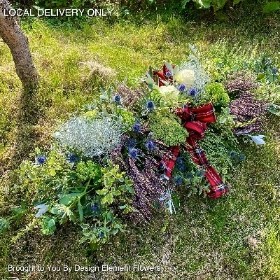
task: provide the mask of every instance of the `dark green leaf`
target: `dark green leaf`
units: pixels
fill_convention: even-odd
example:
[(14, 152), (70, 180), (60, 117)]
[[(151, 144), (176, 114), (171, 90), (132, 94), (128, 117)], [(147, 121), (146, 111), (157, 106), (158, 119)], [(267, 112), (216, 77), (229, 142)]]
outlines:
[(263, 7), (263, 12), (266, 13), (270, 13), (275, 12), (279, 10), (280, 10), (280, 1), (274, 1), (270, 2), (267, 2)]
[(72, 194), (67, 194), (61, 197), (60, 200), (60, 204), (66, 205), (67, 206), (70, 204), (76, 199), (82, 195), (82, 193), (70, 193)]
[(268, 109), (269, 112), (275, 115), (280, 116), (280, 106), (275, 104), (271, 104)]

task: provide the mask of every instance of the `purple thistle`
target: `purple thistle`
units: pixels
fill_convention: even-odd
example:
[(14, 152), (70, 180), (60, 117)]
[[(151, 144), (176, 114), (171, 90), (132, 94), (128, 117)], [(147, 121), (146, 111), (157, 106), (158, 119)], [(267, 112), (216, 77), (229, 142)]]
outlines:
[(184, 84), (180, 84), (178, 87), (178, 89), (180, 92), (184, 92), (186, 90), (186, 86)]
[(42, 165), (46, 162), (46, 156), (42, 155), (41, 155), (37, 157), (36, 160), (37, 164)]
[(138, 122), (136, 122), (133, 126), (133, 131), (136, 132), (140, 132), (141, 128), (141, 124)]
[(278, 69), (275, 67), (273, 67), (271, 71), (273, 75), (276, 75), (278, 73)]
[(169, 78), (172, 77), (172, 73), (169, 71), (167, 71), (165, 75), (168, 79)]
[(150, 151), (154, 150), (156, 146), (154, 142), (152, 140), (148, 140), (150, 141), (147, 141), (145, 145), (148, 150)]
[(239, 160), (242, 161), (243, 161), (247, 158), (246, 157), (244, 154), (240, 154), (239, 156)]
[(230, 153), (229, 154), (231, 158), (236, 159), (238, 157), (238, 153), (235, 151), (230, 151)]
[(155, 106), (153, 101), (149, 100), (146, 105), (147, 109), (151, 111), (154, 110)]
[(94, 212), (98, 212), (99, 210), (99, 205), (96, 203), (95, 203), (91, 205), (91, 210)]
[(179, 186), (183, 184), (183, 178), (180, 176), (176, 176), (174, 180), (175, 184), (175, 185)]
[(115, 95), (114, 98), (114, 102), (118, 104), (121, 103), (121, 96), (119, 95)]
[(198, 92), (197, 89), (193, 88), (192, 87), (189, 91), (189, 95), (193, 97), (197, 96)]
[(138, 149), (134, 148), (130, 148), (129, 151), (129, 155), (132, 159), (136, 159), (138, 156)]
[(68, 155), (67, 159), (69, 162), (70, 163), (77, 163), (75, 162), (79, 161), (79, 157), (76, 155), (72, 153)]
[(183, 157), (178, 157), (176, 161), (176, 164), (178, 168), (180, 171), (184, 171), (186, 168), (186, 166), (185, 161)]

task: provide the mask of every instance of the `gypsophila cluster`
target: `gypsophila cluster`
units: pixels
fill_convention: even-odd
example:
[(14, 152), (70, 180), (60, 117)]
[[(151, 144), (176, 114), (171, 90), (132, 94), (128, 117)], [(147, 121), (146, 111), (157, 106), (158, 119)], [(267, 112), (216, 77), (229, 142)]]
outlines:
[(122, 132), (122, 124), (113, 118), (109, 116), (98, 119), (89, 120), (83, 117), (75, 117), (71, 119), (63, 125), (60, 128), (53, 136), (60, 142), (62, 146), (69, 148), (74, 149), (80, 152), (85, 156), (90, 157), (106, 155), (112, 151), (119, 143), (121, 138)]

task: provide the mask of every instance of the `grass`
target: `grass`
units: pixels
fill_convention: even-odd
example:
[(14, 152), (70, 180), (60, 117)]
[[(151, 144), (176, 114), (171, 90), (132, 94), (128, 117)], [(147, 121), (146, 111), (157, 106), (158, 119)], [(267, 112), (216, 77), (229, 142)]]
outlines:
[[(79, 244), (79, 236), (74, 227), (61, 228), (53, 237), (42, 237), (35, 226), (34, 230), (26, 233), (21, 239), (11, 244), (11, 237), (24, 228), (20, 221), (5, 235), (0, 238), (0, 275), (7, 276), (7, 264), (30, 264), (45, 266), (45, 272), (26, 273), (26, 279), (205, 279), (280, 279), (279, 196), (280, 153), (279, 138), (280, 125), (274, 117), (267, 131), (268, 137), (267, 145), (259, 148), (253, 145), (247, 145), (244, 149), (247, 159), (242, 165), (237, 167), (231, 183), (233, 187), (229, 197), (214, 202), (197, 196), (187, 199), (179, 212), (174, 216), (157, 217), (151, 225), (129, 229), (127, 233), (115, 238), (111, 243), (94, 253), (88, 248)], [(195, 45), (201, 54), (201, 60), (213, 79), (223, 79), (226, 73), (245, 65), (252, 65), (261, 55), (265, 54), (273, 58), (276, 65), (280, 66), (278, 30), (280, 23), (276, 18), (267, 18), (259, 23), (250, 24), (249, 20), (238, 24), (191, 22), (184, 22), (174, 17), (165, 22), (159, 18), (141, 23), (119, 21), (111, 25), (99, 19), (74, 25), (64, 24), (57, 25), (50, 21), (36, 20), (23, 22), (22, 27), (28, 35), (34, 60), (41, 76), (40, 104), (42, 109), (42, 115), (36, 130), (36, 145), (45, 148), (49, 147), (51, 136), (57, 125), (67, 119), (84, 105), (89, 103), (97, 97), (100, 86), (109, 87), (123, 81), (134, 87), (150, 65), (159, 67), (167, 59), (175, 64), (185, 60), (190, 52), (189, 44)], [(16, 75), (8, 48), (0, 40), (0, 157), (2, 176), (0, 182), (2, 189), (0, 200), (0, 215), (5, 215), (8, 204), (16, 203), (12, 190), (4, 192), (9, 184), (9, 179), (5, 164), (9, 158), (9, 152), (13, 149), (16, 127), (15, 116), (19, 105), (20, 83)], [(84, 272), (67, 273), (62, 271), (48, 272), (46, 267), (50, 265), (58, 267), (65, 264), (71, 267), (78, 265), (91, 266), (104, 264), (120, 266), (138, 264), (145, 266), (160, 266), (161, 273), (141, 273), (137, 272), (113, 273), (93, 273), (89, 275)], [(111, 75), (99, 69), (94, 75), (91, 68), (80, 64), (95, 61), (112, 70)]]

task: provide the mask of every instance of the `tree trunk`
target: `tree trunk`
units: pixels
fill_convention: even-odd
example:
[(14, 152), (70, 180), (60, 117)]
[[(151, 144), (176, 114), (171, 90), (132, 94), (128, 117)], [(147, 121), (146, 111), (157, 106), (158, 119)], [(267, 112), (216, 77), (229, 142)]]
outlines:
[[(14, 143), (13, 145), (4, 159), (4, 165), (0, 161), (0, 165), (5, 166), (4, 169), (13, 169), (20, 163), (23, 158), (26, 158), (33, 149), (37, 135), (36, 129), (41, 111), (39, 107), (39, 97), (38, 93), (39, 85), (39, 76), (33, 62), (30, 51), (28, 40), (21, 30), (16, 17), (8, 16), (11, 9), (10, 3), (6, 0), (0, 0), (0, 36), (10, 49), (15, 64), (16, 72), (22, 83), (23, 89), (20, 99), (18, 114), (17, 119), (17, 129), (14, 135)], [(1, 169), (0, 171), (0, 177), (1, 175)]]
[(29, 48), (28, 40), (21, 30), (16, 20), (16, 17), (8, 16), (4, 16), (9, 14), (11, 7), (7, 0), (0, 0), (0, 35), (11, 51), (15, 65), (17, 74), (22, 82), (24, 89), (29, 91), (38, 87), (38, 74), (32, 60), (31, 54)]

